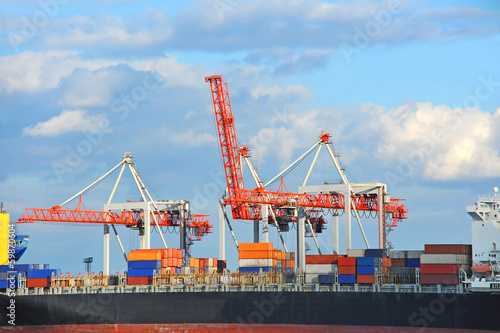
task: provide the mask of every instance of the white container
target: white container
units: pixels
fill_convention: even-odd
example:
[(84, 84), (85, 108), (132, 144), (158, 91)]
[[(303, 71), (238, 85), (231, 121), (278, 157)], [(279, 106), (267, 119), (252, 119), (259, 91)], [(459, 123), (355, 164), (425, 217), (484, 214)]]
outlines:
[(305, 271), (307, 275), (309, 273), (314, 274), (332, 274), (338, 271), (336, 264), (308, 264), (305, 267)]
[(318, 275), (320, 274), (306, 273), (305, 276), (305, 282), (308, 283), (318, 283)]
[(406, 251), (400, 250), (392, 250), (391, 252), (390, 250), (389, 257), (392, 259), (405, 259), (407, 258), (407, 254)]
[(350, 257), (365, 257), (365, 249), (348, 249), (347, 252), (347, 256)]
[(273, 267), (273, 259), (239, 259), (239, 267)]
[(470, 255), (456, 254), (422, 254), (420, 257), (420, 264), (451, 264), (470, 265), (472, 258)]
[(409, 250), (404, 252), (406, 252), (407, 259), (420, 259), (420, 256), (423, 254), (425, 254), (425, 251), (421, 250)]

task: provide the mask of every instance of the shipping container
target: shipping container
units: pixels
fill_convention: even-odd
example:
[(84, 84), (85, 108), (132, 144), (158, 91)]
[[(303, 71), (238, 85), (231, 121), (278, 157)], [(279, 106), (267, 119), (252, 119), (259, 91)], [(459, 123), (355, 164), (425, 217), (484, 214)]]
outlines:
[(11, 270), (13, 269), (9, 266), (11, 265), (0, 265), (0, 272), (6, 272), (10, 270)]
[(264, 250), (266, 251), (239, 251), (239, 259), (272, 259), (273, 257), (273, 252), (268, 250)]
[(338, 272), (339, 274), (348, 275), (355, 275), (356, 273), (356, 266), (338, 266)]
[(58, 270), (54, 269), (45, 269), (43, 270), (29, 270), (27, 273), (27, 277), (36, 279), (39, 278), (46, 278), (51, 277), (54, 273), (54, 275), (60, 275), (60, 269), (58, 274)]
[(386, 249), (366, 249), (365, 252), (365, 257), (376, 257), (380, 258), (387, 257), (387, 253)]
[(140, 269), (153, 268), (160, 269), (162, 264), (162, 262), (161, 260), (158, 260), (154, 261), (129, 261), (128, 264), (128, 269)]
[(375, 280), (375, 276), (373, 274), (367, 275), (362, 275), (358, 274), (357, 277), (357, 283), (360, 284), (373, 284)]
[(272, 267), (240, 267), (239, 269), (240, 273), (244, 274), (247, 273), (258, 273), (262, 270), (263, 273), (274, 272), (276, 271), (276, 268)]
[(420, 258), (420, 264), (453, 264), (470, 265), (472, 261), (472, 257), (470, 255), (456, 254), (423, 254)]
[(129, 269), (128, 272), (128, 276), (131, 277), (138, 277), (153, 276), (156, 272), (156, 274), (160, 274), (161, 270), (157, 269), (153, 269), (149, 268), (151, 269)]
[(376, 257), (358, 257), (356, 261), (357, 265), (360, 266), (378, 266), (382, 265), (382, 258)]
[(421, 261), (420, 263), (420, 259), (407, 259), (407, 266), (410, 267), (420, 267)]
[(347, 249), (347, 256), (350, 257), (364, 257), (365, 255), (365, 249)]
[(420, 256), (425, 253), (424, 252), (423, 250), (407, 250), (406, 253), (406, 258), (409, 259), (420, 259)]
[(401, 250), (393, 250), (389, 252), (389, 257), (393, 259), (407, 259), (407, 251)]
[(458, 280), (458, 274), (421, 274), (420, 277), (420, 283), (423, 284), (433, 284), (452, 285), (457, 285), (459, 281)]
[(15, 271), (22, 272), (27, 272), (29, 269), (29, 264), (16, 264), (15, 267)]
[(49, 287), (50, 285), (50, 278), (28, 278), (26, 284), (28, 288), (43, 287)]
[(391, 266), (394, 267), (403, 267), (407, 266), (407, 260), (405, 259), (393, 259), (395, 258), (391, 259)]
[(318, 275), (318, 283), (323, 284), (333, 284), (335, 281), (334, 275), (325, 275), (321, 274), (323, 275)]
[(338, 260), (339, 257), (343, 257), (344, 256), (336, 255), (306, 255), (306, 264), (337, 264)]
[(136, 251), (134, 252), (130, 252), (128, 255), (128, 261), (138, 261), (157, 260), (161, 260), (161, 253), (159, 252), (146, 252), (142, 251), (140, 252)]
[(338, 265), (341, 266), (355, 266), (356, 264), (356, 258), (354, 257), (339, 257), (338, 260)]
[(471, 255), (472, 251), (472, 247), (471, 245), (461, 244), (425, 244), (425, 254), (456, 254)]
[(378, 267), (372, 266), (358, 266), (357, 269), (357, 274), (360, 275), (373, 275), (376, 273), (378, 273)]
[(320, 274), (314, 273), (307, 273), (306, 271), (305, 278), (305, 282), (308, 283), (318, 283), (318, 275)]
[(338, 275), (338, 280), (339, 283), (343, 283), (352, 284), (356, 282), (356, 275)]
[(307, 273), (326, 274), (337, 272), (337, 265), (331, 264), (306, 264), (305, 268), (305, 272)]
[[(0, 280), (0, 289), (6, 289), (8, 284), (7, 281), (8, 280)], [(2, 273), (4, 273), (3, 271)]]
[(148, 285), (152, 284), (153, 280), (152, 277), (148, 276), (129, 276), (128, 279), (128, 285)]
[(423, 264), (420, 266), (420, 270), (421, 274), (458, 274), (459, 271), (461, 267), (461, 265), (451, 264)]
[(274, 259), (240, 259), (239, 262), (239, 266), (242, 267), (270, 267), (274, 266), (273, 263)]
[(273, 249), (273, 244), (269, 242), (267, 243), (239, 243), (239, 251), (267, 251), (272, 251)]

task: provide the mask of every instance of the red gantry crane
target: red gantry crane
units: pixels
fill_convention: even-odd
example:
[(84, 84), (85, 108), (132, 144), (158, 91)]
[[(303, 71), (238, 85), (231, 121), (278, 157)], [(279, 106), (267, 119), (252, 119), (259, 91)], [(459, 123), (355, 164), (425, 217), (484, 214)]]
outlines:
[[(321, 209), (346, 210), (345, 195), (330, 191), (326, 193), (291, 193), (283, 191), (269, 191), (263, 186), (261, 181), (256, 179), (258, 186), (252, 190), (246, 189), (243, 181), (241, 161), (248, 153), (248, 148), (238, 146), (236, 135), (234, 118), (229, 97), (228, 88), (221, 75), (206, 76), (204, 80), (210, 84), (225, 174), (227, 182), (227, 197), (221, 201), (221, 205), (230, 205), (233, 219), (248, 220), (262, 220), (267, 213), (261, 206), (272, 208), (268, 210), (273, 214), (270, 219), (276, 221), (276, 215), (282, 215), (279, 208), (298, 207), (306, 210), (310, 209), (313, 214), (309, 214), (317, 223), (321, 222), (314, 210)], [(384, 211), (380, 219), (384, 220), (387, 213), (393, 221), (392, 225), (396, 226), (399, 220), (406, 219), (407, 210), (401, 202), (403, 200), (392, 198), (386, 202), (382, 202), (384, 195), (360, 195), (352, 194), (352, 190), (349, 190), (349, 204), (347, 208), (354, 211), (359, 222), (357, 211), (378, 212)], [(331, 148), (327, 145), (333, 160), (342, 177), (343, 183), (349, 185)], [(329, 133), (322, 133), (315, 159), (322, 144), (329, 144)], [(320, 231), (323, 227), (313, 226), (309, 223), (310, 228)], [(385, 239), (379, 242), (380, 248), (385, 247)], [(249, 163), (252, 175), (256, 178), (254, 170)], [(383, 227), (385, 233), (385, 224)], [(365, 242), (368, 244), (365, 236)]]

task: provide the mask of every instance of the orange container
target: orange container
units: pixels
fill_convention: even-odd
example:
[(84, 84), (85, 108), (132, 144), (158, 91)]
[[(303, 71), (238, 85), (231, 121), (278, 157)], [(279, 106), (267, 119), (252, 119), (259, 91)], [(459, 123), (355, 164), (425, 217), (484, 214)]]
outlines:
[(164, 258), (161, 260), (161, 265), (163, 269), (163, 267), (167, 267), (169, 266), (168, 261), (169, 260)]
[[(354, 257), (339, 257), (338, 260), (338, 265), (341, 266), (356, 266), (356, 258)], [(340, 273), (339, 271), (339, 274), (357, 274), (355, 273)]]
[(182, 267), (183, 260), (181, 259), (183, 258), (179, 258), (178, 260), (177, 258), (177, 262), (176, 267)]
[(239, 243), (239, 251), (258, 251), (273, 250), (272, 245), (272, 243)]
[(240, 251), (239, 254), (239, 259), (272, 259), (273, 253), (272, 251), (266, 250), (258, 250), (254, 251)]
[(145, 277), (128, 277), (128, 285), (145, 285), (152, 284), (152, 277), (147, 276)]
[(383, 260), (383, 266), (386, 267), (391, 267), (392, 262), (391, 258), (387, 258), (386, 257), (382, 258)]
[(278, 263), (278, 260), (277, 259), (273, 259), (273, 267), (277, 267)]
[(347, 275), (356, 275), (356, 266), (338, 266), (338, 274)]
[(295, 268), (295, 260), (290, 260), (290, 267), (288, 268)]
[(182, 259), (182, 250), (180, 249), (176, 249), (177, 251), (177, 257), (178, 259)]
[(193, 260), (194, 266), (192, 267), (199, 268), (200, 266), (200, 259), (198, 258), (191, 258), (192, 262)]
[(360, 283), (373, 284), (374, 282), (374, 275), (357, 275), (357, 282)]
[(135, 251), (128, 254), (128, 261), (134, 261), (153, 260), (161, 260), (161, 253), (159, 252), (153, 252), (139, 251)]
[(50, 278), (31, 278), (27, 279), (27, 286), (28, 288), (41, 287), (49, 287), (50, 285)]

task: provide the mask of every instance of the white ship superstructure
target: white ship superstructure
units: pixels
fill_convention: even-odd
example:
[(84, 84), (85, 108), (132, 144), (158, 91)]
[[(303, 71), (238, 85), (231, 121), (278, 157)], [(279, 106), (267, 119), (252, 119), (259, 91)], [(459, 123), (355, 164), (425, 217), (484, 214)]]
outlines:
[(494, 187), (492, 196), (484, 197), (480, 196), (476, 204), (472, 206), (467, 206), (467, 213), (473, 218), (472, 225), (472, 248), (473, 254), (472, 258), (473, 262), (472, 270), (471, 287), (475, 288), (495, 289), (499, 287), (500, 277), (500, 197), (497, 187)]

